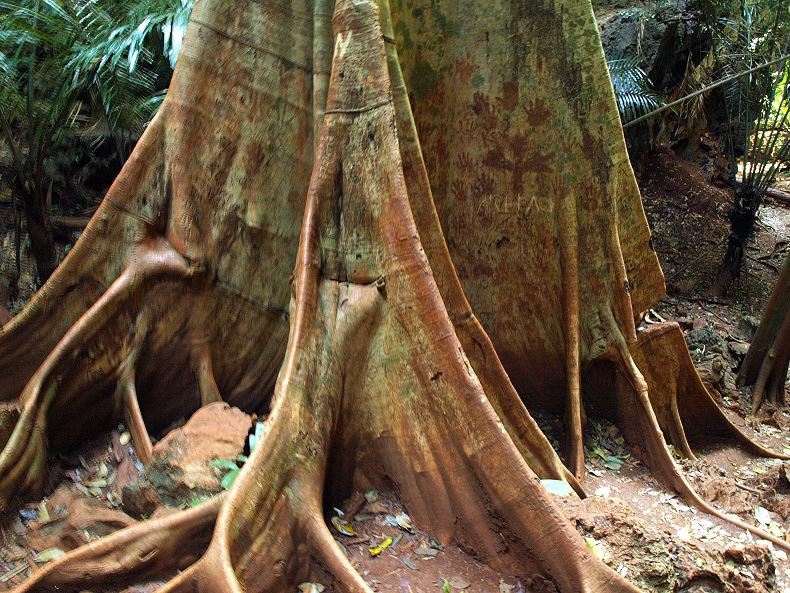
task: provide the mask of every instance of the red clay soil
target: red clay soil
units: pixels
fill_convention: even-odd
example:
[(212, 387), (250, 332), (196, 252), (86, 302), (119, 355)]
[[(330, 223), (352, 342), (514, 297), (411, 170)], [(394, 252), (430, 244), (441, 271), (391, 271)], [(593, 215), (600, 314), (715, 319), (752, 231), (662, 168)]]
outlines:
[[(581, 501), (573, 492), (557, 499), (563, 512), (606, 563), (646, 592), (772, 593), (786, 590), (790, 580), (786, 555), (718, 520), (697, 512), (660, 484), (637, 459), (615, 426), (593, 417), (587, 428), (587, 490), (591, 496)], [(243, 450), (238, 428), (253, 421), (234, 422), (241, 412), (220, 404), (200, 410), (195, 416), (214, 417), (219, 448), (189, 448), (190, 437), (206, 420), (197, 417), (156, 444), (153, 463), (142, 469), (123, 425), (74, 455), (60, 459), (60, 482), (43, 504), (29, 504), (2, 517), (2, 547), (0, 551), (0, 590), (8, 590), (61, 551), (67, 551), (148, 516), (166, 514), (198, 502), (183, 484), (215, 480), (202, 494), (202, 498), (221, 491), (220, 480), (225, 472), (211, 460), (231, 458)], [(439, 593), (448, 583), (453, 593), (554, 593), (553, 585), (535, 574), (504, 574), (496, 572), (456, 545), (439, 546), (434, 535), (411, 523), (396, 493), (371, 491), (366, 499), (357, 491), (338, 508), (325, 507), (325, 518), (332, 535), (373, 590), (383, 593)], [(785, 534), (790, 524), (790, 467), (778, 461), (750, 457), (737, 447), (703, 447), (698, 460), (684, 463), (684, 469), (703, 497), (753, 523), (755, 508), (762, 507)], [(774, 447), (789, 446), (790, 413), (775, 412), (785, 431), (766, 440)], [(562, 437), (562, 423), (554, 416), (538, 416), (543, 429), (558, 444)], [(111, 589), (123, 593), (149, 593), (165, 582), (158, 580), (139, 586)], [(348, 519), (356, 533), (341, 533), (332, 519)], [(623, 463), (618, 469), (610, 469), (600, 454), (602, 450)], [(374, 556), (370, 550), (388, 540), (393, 541)], [(505, 535), (500, 533), (504, 553), (508, 545)]]

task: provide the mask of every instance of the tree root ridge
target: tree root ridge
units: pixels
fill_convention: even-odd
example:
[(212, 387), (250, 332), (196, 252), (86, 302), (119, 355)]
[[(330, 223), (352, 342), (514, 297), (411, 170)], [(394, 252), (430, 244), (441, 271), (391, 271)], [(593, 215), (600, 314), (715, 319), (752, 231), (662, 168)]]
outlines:
[(680, 329), (676, 323), (654, 324), (639, 333), (639, 341), (633, 349), (633, 356), (647, 383), (650, 401), (661, 429), (682, 455), (694, 459), (689, 440), (717, 435), (735, 440), (752, 453), (760, 456), (787, 459), (787, 455), (770, 450), (753, 440), (728, 419), (703, 383), (694, 367)]
[(583, 429), (585, 422), (581, 393), (580, 340), (579, 270), (579, 260), (577, 212), (576, 195), (571, 193), (564, 196), (560, 205), (558, 225), (561, 233), (561, 250), (565, 357), (565, 370), (568, 382), (566, 395), (565, 416), (567, 431), (566, 461), (569, 469), (578, 480), (583, 479), (585, 472)]
[(785, 387), (790, 359), (790, 315), (786, 315), (785, 319), (774, 341), (763, 360), (754, 387), (753, 395), (752, 414), (756, 414), (760, 408), (764, 399), (774, 404), (782, 406), (786, 404)]
[[(150, 282), (172, 277), (185, 278), (191, 274), (190, 265), (163, 240), (155, 239), (145, 244), (138, 258), (117, 278), (106, 292), (66, 333), (29, 381), (19, 398), (20, 415), (0, 455), (0, 507), (4, 506), (13, 495), (22, 492), (38, 493), (43, 486), (46, 466), (46, 438), (45, 431), (47, 414), (57, 395), (60, 382), (84, 344), (103, 329), (109, 320)], [(128, 373), (134, 373), (131, 368), (119, 382), (138, 440), (142, 435), (140, 426), (142, 419), (136, 406), (136, 396)]]
[(759, 326), (752, 339), (749, 349), (738, 373), (737, 382), (739, 386), (754, 384), (752, 414), (757, 413), (765, 400), (777, 405), (786, 405), (786, 392), (785, 387), (790, 361), (790, 296), (790, 255), (786, 260), (768, 303)]
[[(763, 448), (752, 441), (728, 420), (705, 388), (694, 368), (678, 324), (673, 323), (662, 326), (652, 326), (645, 332), (641, 332), (633, 354), (623, 343), (613, 357), (618, 368), (616, 382), (618, 423), (629, 441), (644, 447), (644, 461), (663, 483), (677, 492), (690, 504), (698, 509), (783, 548), (790, 550), (789, 543), (735, 517), (724, 513), (702, 499), (688, 482), (667, 447), (664, 434), (668, 433), (676, 447), (687, 456), (693, 455), (684, 432), (684, 421), (691, 421), (695, 427), (703, 427), (707, 421), (710, 431), (735, 437), (755, 453), (782, 457)], [(671, 377), (679, 383), (666, 382), (667, 376)]]
[(80, 591), (88, 587), (120, 584), (185, 568), (195, 562), (208, 544), (212, 528), (224, 495), (220, 495), (194, 508), (174, 513), (159, 519), (151, 520), (126, 528), (106, 537), (81, 547), (50, 563), (13, 590), (14, 593), (43, 593), (47, 591)]

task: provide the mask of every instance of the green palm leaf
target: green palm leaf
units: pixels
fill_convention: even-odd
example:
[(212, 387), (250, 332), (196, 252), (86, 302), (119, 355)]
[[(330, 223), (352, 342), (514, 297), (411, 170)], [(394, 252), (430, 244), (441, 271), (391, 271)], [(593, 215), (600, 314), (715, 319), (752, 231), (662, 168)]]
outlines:
[(665, 101), (663, 97), (655, 91), (647, 75), (639, 65), (639, 59), (635, 57), (616, 59), (607, 61), (611, 80), (622, 122), (627, 123), (664, 105)]

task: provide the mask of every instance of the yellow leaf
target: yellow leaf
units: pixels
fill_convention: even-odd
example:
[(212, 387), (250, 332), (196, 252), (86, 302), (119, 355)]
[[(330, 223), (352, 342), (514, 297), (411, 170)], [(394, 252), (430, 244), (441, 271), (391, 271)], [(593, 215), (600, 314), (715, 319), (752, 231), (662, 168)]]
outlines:
[(391, 537), (387, 537), (377, 546), (369, 549), (370, 555), (374, 557), (379, 555), (382, 551), (388, 547), (393, 543), (393, 539)]
[(331, 521), (336, 530), (340, 533), (347, 536), (356, 536), (359, 534), (356, 530), (349, 522), (344, 520), (336, 516), (332, 517)]

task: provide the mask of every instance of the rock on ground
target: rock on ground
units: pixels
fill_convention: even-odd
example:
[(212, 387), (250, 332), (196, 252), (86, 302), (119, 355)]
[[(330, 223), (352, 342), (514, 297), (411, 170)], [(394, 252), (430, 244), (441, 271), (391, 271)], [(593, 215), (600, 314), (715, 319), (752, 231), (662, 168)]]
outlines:
[(153, 458), (137, 481), (124, 486), (122, 498), (124, 508), (134, 516), (151, 516), (161, 504), (173, 507), (183, 506), (184, 501), (196, 501), (207, 498), (222, 491), (220, 482), (221, 472), (210, 464), (216, 460), (233, 460), (243, 452), (244, 444), (252, 423), (250, 416), (224, 402), (218, 402), (200, 408), (185, 425), (172, 431), (154, 446)]

